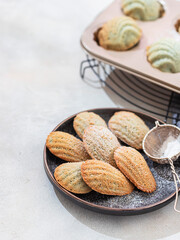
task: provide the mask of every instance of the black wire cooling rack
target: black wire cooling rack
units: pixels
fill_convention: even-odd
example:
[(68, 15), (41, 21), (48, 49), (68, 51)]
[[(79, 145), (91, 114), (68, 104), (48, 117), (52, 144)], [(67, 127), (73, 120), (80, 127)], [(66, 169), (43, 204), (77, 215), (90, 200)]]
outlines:
[(180, 94), (178, 94), (165, 88), (144, 80), (131, 74), (115, 68), (109, 65), (99, 61), (87, 55), (85, 60), (81, 62), (80, 69), (80, 74), (83, 79), (87, 78), (86, 77), (87, 70), (91, 70), (95, 76), (97, 80), (92, 79), (93, 83), (99, 83), (109, 89), (119, 97), (127, 102), (131, 105), (142, 110), (158, 116), (165, 121), (176, 125), (180, 127)]

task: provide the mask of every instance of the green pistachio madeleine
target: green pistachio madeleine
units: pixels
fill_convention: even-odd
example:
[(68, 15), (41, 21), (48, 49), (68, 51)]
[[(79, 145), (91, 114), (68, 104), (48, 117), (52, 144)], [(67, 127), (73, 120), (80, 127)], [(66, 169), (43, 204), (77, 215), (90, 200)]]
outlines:
[(147, 48), (147, 59), (151, 64), (153, 67), (158, 69), (164, 72), (168, 72), (175, 73), (180, 72), (180, 42), (177, 41), (173, 39), (167, 38), (165, 38), (155, 43), (148, 47)]
[(138, 20), (147, 21), (155, 20), (161, 16), (162, 9), (162, 5), (156, 0), (122, 0), (122, 7), (124, 14)]
[(117, 17), (109, 21), (103, 25), (98, 34), (99, 45), (106, 49), (110, 50), (123, 51), (127, 50), (131, 48), (137, 44), (140, 40), (142, 33), (141, 29), (139, 28), (137, 24), (132, 18), (123, 16), (124, 17)]

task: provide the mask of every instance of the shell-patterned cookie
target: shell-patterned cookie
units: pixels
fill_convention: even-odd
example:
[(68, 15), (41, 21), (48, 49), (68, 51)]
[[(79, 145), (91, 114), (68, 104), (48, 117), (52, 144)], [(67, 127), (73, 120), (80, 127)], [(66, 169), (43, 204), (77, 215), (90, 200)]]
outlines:
[(102, 126), (107, 127), (107, 126), (104, 120), (98, 115), (92, 112), (84, 112), (77, 114), (78, 115), (74, 118), (73, 125), (73, 126), (76, 132), (81, 139), (83, 138), (84, 130), (88, 127), (92, 125)]
[(72, 135), (71, 134), (59, 131), (55, 131), (50, 133), (47, 138), (46, 143), (47, 148), (49, 149), (51, 153), (60, 158), (67, 161), (72, 162), (77, 162), (84, 161), (88, 159), (90, 159), (90, 157), (84, 147), (83, 142), (78, 139)]
[(114, 159), (114, 152), (120, 145), (119, 141), (118, 140), (114, 134), (107, 128), (100, 126), (91, 126), (87, 128), (86, 128), (83, 138), (84, 145), (86, 149), (90, 156), (94, 159), (100, 160), (108, 163), (112, 165), (112, 166), (116, 166)]
[(156, 19), (160, 17), (162, 12), (163, 11), (162, 6), (157, 0), (122, 0), (122, 7), (124, 14), (138, 20), (147, 21), (155, 20)]
[(93, 189), (93, 190), (102, 194), (111, 195), (117, 195), (121, 196), (124, 195), (129, 194), (133, 191), (134, 187), (130, 182), (120, 171), (109, 164), (98, 160), (88, 160), (84, 162), (83, 161), (81, 168), (81, 172), (83, 179), (89, 187)]
[(57, 182), (63, 187), (67, 190), (74, 193), (78, 194), (82, 194), (89, 193), (92, 189), (84, 182), (82, 177), (81, 174), (81, 168), (82, 162), (73, 162), (69, 163), (66, 163), (62, 164), (55, 169), (54, 176)]
[(156, 190), (156, 182), (144, 158), (143, 157), (136, 149), (129, 147), (122, 146), (117, 149), (116, 150), (114, 154), (114, 158), (118, 167), (123, 174), (139, 189), (145, 192), (151, 193), (152, 192)]
[(108, 124), (110, 129), (119, 139), (132, 147), (136, 148), (137, 149), (142, 149), (142, 142), (146, 134), (149, 130), (149, 129), (146, 125), (142, 119), (135, 114), (131, 112), (125, 111), (119, 111), (121, 112), (116, 112), (110, 119)]
[(151, 64), (153, 67), (158, 69), (164, 72), (168, 72), (175, 73), (180, 72), (180, 43), (177, 41), (173, 39), (169, 38), (165, 38), (155, 43), (148, 47), (147, 48), (147, 59)]
[(98, 37), (99, 45), (106, 49), (120, 51), (124, 51), (129, 49), (136, 45), (139, 41), (143, 32), (141, 30), (135, 21), (132, 18), (123, 16), (124, 17), (117, 17), (109, 21), (102, 26), (98, 33)]

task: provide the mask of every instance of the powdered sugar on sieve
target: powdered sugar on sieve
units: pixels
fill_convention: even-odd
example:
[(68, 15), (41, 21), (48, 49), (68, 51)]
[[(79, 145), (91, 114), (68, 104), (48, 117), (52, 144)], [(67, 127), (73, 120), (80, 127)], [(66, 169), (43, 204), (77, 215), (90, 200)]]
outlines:
[(177, 154), (180, 153), (180, 136), (177, 138), (172, 137), (174, 136), (169, 136), (163, 144), (160, 150), (161, 156), (161, 158), (171, 158)]

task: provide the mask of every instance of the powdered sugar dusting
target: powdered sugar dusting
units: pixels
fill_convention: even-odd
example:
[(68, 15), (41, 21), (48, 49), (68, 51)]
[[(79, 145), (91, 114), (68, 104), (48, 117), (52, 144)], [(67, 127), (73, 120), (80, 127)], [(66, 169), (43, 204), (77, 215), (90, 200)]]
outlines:
[(160, 150), (161, 156), (161, 158), (171, 158), (179, 153), (180, 153), (180, 135), (178, 138), (174, 138), (174, 137), (170, 135), (163, 144)]
[[(150, 212), (152, 204), (157, 205), (160, 201), (164, 201), (168, 198), (175, 193), (175, 187), (171, 170), (169, 164), (165, 164), (161, 165), (152, 161), (141, 151), (140, 152), (143, 156), (147, 162), (154, 177), (156, 181), (157, 187), (156, 191), (152, 193), (145, 193), (141, 191), (136, 188), (134, 190), (131, 194), (124, 196), (111, 196), (100, 194), (94, 191), (87, 194), (81, 194), (83, 195), (76, 194), (76, 197), (85, 201), (88, 203), (94, 203), (97, 207), (100, 206), (106, 207), (114, 209), (114, 208), (119, 209), (128, 209), (137, 210), (139, 208), (147, 207)], [(50, 170), (53, 176), (55, 168), (65, 161), (56, 157), (47, 150), (47, 163)], [(74, 135), (74, 136), (78, 137), (73, 128), (73, 118), (72, 118), (62, 124), (57, 130), (67, 132)], [(115, 110), (109, 110), (103, 109), (105, 110), (96, 110), (95, 113), (99, 114), (107, 123), (112, 115), (114, 114)], [(151, 129), (154, 125), (154, 120), (150, 117), (144, 116), (146, 115), (141, 114), (137, 116), (139, 116), (144, 120), (147, 126)], [(174, 163), (177, 174), (180, 175), (180, 161), (176, 160)], [(135, 214), (136, 211), (133, 211), (132, 214)], [(124, 145), (123, 143), (120, 144)], [(83, 206), (86, 207), (86, 205)]]

